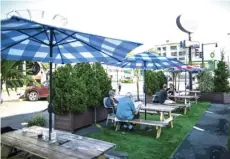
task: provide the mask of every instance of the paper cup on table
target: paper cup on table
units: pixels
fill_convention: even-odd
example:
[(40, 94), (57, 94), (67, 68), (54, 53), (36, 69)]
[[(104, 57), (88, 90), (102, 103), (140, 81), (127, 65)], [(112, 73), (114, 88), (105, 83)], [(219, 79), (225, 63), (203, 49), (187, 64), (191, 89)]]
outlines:
[(28, 125), (28, 123), (24, 122), (22, 124), (21, 122), (22, 132), (25, 133), (26, 131), (26, 129)]

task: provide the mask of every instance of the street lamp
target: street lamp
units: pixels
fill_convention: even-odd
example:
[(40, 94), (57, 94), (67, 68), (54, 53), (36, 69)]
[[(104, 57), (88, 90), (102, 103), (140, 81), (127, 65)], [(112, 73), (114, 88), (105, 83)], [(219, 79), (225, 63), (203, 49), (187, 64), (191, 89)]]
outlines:
[(215, 47), (218, 47), (218, 43), (205, 43), (206, 44), (202, 44), (202, 51), (201, 49), (202, 55), (202, 68), (204, 68), (204, 45), (214, 45), (215, 44)]

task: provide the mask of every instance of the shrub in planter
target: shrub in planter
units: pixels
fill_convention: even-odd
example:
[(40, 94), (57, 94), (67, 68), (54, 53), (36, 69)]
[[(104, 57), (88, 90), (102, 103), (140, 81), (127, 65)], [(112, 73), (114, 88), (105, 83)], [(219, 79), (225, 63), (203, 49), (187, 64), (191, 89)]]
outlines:
[(156, 73), (158, 81), (159, 87), (158, 85), (158, 89), (161, 89), (163, 85), (163, 84), (167, 84), (167, 79), (163, 72), (164, 71), (157, 71)]
[(39, 126), (44, 127), (45, 125), (45, 121), (46, 121), (44, 117), (42, 116), (36, 116), (36, 117), (28, 121), (26, 122), (28, 122), (28, 126)]
[(214, 71), (215, 76), (214, 77), (214, 91), (217, 92), (229, 92), (230, 90), (229, 83), (228, 79), (230, 75), (229, 72), (228, 67), (224, 60), (224, 52), (222, 49), (221, 54), (221, 61), (218, 62), (217, 67)]
[(71, 65), (66, 65), (62, 67), (60, 67), (54, 72), (53, 77), (53, 95), (54, 113), (57, 114), (62, 115), (71, 112), (75, 113), (76, 112), (83, 112), (87, 110), (86, 103), (88, 99), (87, 100), (86, 91), (86, 86), (84, 82), (81, 78), (78, 77), (77, 72)]
[(101, 96), (101, 92), (99, 82), (97, 78), (96, 77), (96, 73), (93, 69), (89, 63), (80, 63), (82, 64), (78, 64), (73, 68), (75, 68), (77, 73), (76, 74), (84, 81), (86, 88), (86, 92), (85, 96), (88, 98), (86, 104), (88, 108), (94, 108), (100, 106)]
[(100, 96), (101, 105), (103, 105), (103, 98), (107, 96), (108, 96), (108, 92), (112, 89), (111, 81), (109, 77), (108, 76), (108, 75), (100, 63), (94, 63), (93, 65), (93, 69), (94, 69), (96, 73), (96, 77), (99, 82), (99, 87), (101, 91), (101, 98)]
[(146, 91), (147, 95), (153, 95), (159, 88), (159, 83), (156, 72), (148, 70), (147, 72), (146, 70), (146, 89), (147, 89)]
[(205, 70), (203, 71), (199, 73), (198, 73), (197, 77), (198, 81), (198, 85), (200, 85), (198, 87), (201, 92), (213, 92), (214, 88), (214, 77), (213, 77), (211, 72), (207, 70)]

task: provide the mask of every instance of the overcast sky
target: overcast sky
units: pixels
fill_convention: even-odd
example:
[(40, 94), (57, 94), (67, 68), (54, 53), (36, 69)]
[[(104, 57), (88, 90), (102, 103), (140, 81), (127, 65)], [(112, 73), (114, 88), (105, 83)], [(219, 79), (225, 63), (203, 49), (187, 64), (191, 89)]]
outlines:
[[(230, 33), (230, 0), (216, 0), (218, 1), (210, 0), (141, 0), (50, 0), (36, 1), (38, 0), (23, 1), (1, 0), (1, 18), (5, 18), (6, 13), (15, 10), (27, 9), (36, 10), (43, 10), (52, 14), (59, 13), (68, 19), (68, 23), (66, 27), (80, 31), (116, 38), (140, 42), (144, 43), (146, 48), (148, 48), (157, 44), (165, 43), (166, 39), (172, 42), (178, 42), (187, 39), (187, 34), (180, 31), (176, 25), (176, 17), (180, 14), (184, 14), (185, 19), (196, 20), (197, 27), (196, 31), (192, 36), (192, 40), (197, 40), (201, 42), (219, 42), (219, 49), (224, 47), (230, 56), (230, 34), (228, 37), (226, 33)], [(212, 46), (208, 46), (205, 48), (212, 51), (216, 48)]]

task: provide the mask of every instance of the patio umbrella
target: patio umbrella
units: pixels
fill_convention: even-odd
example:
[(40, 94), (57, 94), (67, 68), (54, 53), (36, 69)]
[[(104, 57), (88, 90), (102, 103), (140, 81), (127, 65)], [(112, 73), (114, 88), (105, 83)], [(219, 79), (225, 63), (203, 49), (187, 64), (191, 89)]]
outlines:
[[(156, 70), (170, 68), (172, 67), (185, 66), (185, 64), (175, 58), (169, 58), (152, 53), (148, 52), (145, 52), (141, 53), (126, 57), (126, 59), (121, 62), (115, 63), (108, 63), (111, 65), (120, 66), (118, 67), (127, 68), (133, 68), (144, 69), (144, 84), (145, 102), (145, 107), (146, 105), (146, 86), (145, 82), (146, 76), (146, 70)], [(145, 112), (145, 120), (146, 118), (146, 110)]]
[(58, 63), (62, 64), (69, 63), (94, 62), (118, 62), (123, 60), (130, 51), (141, 45), (140, 43), (135, 43), (133, 42), (110, 38), (94, 35), (66, 29), (40, 23), (15, 16), (12, 16), (11, 18), (1, 21), (1, 58), (7, 60), (18, 60), (31, 61), (50, 62), (50, 102), (48, 107), (49, 115), (49, 140), (51, 139), (52, 125), (52, 118), (53, 106), (52, 102), (53, 98), (52, 93), (52, 63)]
[[(204, 70), (201, 68), (196, 67), (188, 65), (186, 66), (182, 66), (170, 68), (169, 67), (168, 71), (174, 73), (178, 73), (185, 72), (185, 94), (186, 92), (187, 77), (187, 72), (196, 73), (202, 72)], [(178, 89), (179, 91), (179, 87), (178, 85)]]

